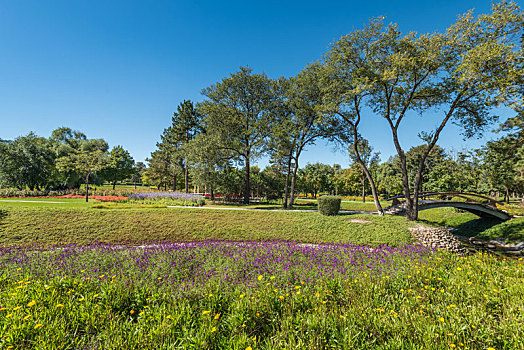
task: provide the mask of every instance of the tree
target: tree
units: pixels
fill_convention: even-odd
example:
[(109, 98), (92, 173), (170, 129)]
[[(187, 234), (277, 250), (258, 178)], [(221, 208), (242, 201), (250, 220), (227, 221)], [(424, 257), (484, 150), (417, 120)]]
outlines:
[(131, 175), (131, 179), (134, 184), (135, 190), (138, 182), (142, 183), (142, 177), (147, 167), (143, 162), (136, 162), (134, 166), (133, 167), (133, 171)]
[(267, 139), (273, 123), (273, 116), (268, 112), (273, 99), (272, 83), (265, 74), (252, 74), (252, 68), (241, 67), (239, 71), (217, 83), (207, 88), (202, 92), (208, 99), (201, 104), (202, 112), (206, 119), (208, 133), (214, 133), (213, 139), (217, 142), (215, 146), (222, 150), (226, 150), (235, 156), (235, 159), (244, 165), (244, 203), (249, 205), (250, 193), (250, 173), (251, 161), (267, 151)]
[(54, 170), (54, 159), (53, 152), (48, 141), (44, 138), (36, 136), (32, 131), (26, 136), (18, 137), (14, 141), (7, 143), (2, 143), (0, 147), (0, 185), (7, 187), (15, 187), (19, 189), (23, 189), (27, 187), (31, 190), (47, 187), (52, 178)]
[(189, 176), (188, 157), (185, 145), (187, 145), (201, 130), (200, 115), (190, 100), (184, 100), (178, 107), (172, 118), (172, 124), (169, 128), (165, 129), (162, 138), (163, 143), (168, 144), (172, 150), (171, 155), (173, 158), (173, 163), (181, 163), (183, 168), (184, 176), (185, 191), (187, 194), (189, 187)]
[(312, 164), (308, 163), (304, 168), (299, 170), (299, 177), (301, 185), (302, 190), (307, 193), (307, 192), (311, 193), (314, 198), (316, 198), (319, 192), (330, 191), (333, 189), (333, 182), (334, 170), (331, 166), (324, 164), (318, 163)]
[[(361, 182), (362, 196), (362, 201), (365, 202), (366, 186), (366, 173), (363, 168), (370, 169), (373, 166), (377, 165), (380, 159), (380, 152), (373, 152), (373, 148), (366, 139), (359, 137), (359, 144), (357, 153), (354, 150), (354, 146), (351, 140), (348, 148), (350, 160), (354, 163), (360, 164), (360, 162), (364, 164), (364, 168), (363, 167), (362, 170)], [(372, 176), (370, 177), (374, 180)]]
[(385, 214), (379, 200), (375, 184), (367, 165), (361, 156), (361, 143), (363, 139), (359, 131), (359, 127), (362, 120), (362, 109), (365, 102), (371, 95), (374, 87), (373, 82), (366, 73), (364, 66), (375, 59), (369, 47), (375, 45), (378, 41), (376, 35), (378, 25), (372, 22), (369, 27), (343, 37), (332, 46), (324, 59), (323, 68), (323, 82), (324, 98), (323, 109), (334, 118), (332, 123), (338, 126), (338, 130), (334, 137), (343, 143), (349, 144), (355, 161), (361, 166), (362, 170), (369, 182), (377, 211), (381, 215)]
[(89, 179), (92, 174), (103, 169), (109, 165), (109, 158), (108, 153), (100, 149), (95, 149), (97, 142), (95, 142), (88, 146), (88, 150), (84, 150), (59, 158), (57, 161), (57, 168), (61, 171), (70, 171), (68, 170), (76, 171), (82, 174), (85, 180), (86, 196), (86, 202), (88, 202), (89, 192)]
[[(358, 57), (360, 75), (370, 87), (370, 98), (366, 101), (375, 113), (385, 118), (390, 129), (396, 151), (400, 159), (403, 182), (403, 191), (406, 198), (406, 216), (408, 220), (416, 220), (418, 216), (418, 196), (425, 160), (437, 142), (442, 131), (450, 121), (462, 127), (466, 137), (477, 135), (496, 118), (490, 113), (496, 105), (505, 104), (512, 105), (519, 88), (519, 76), (523, 76), (519, 64), (519, 48), (512, 35), (521, 32), (524, 23), (521, 9), (514, 3), (502, 2), (494, 5), (491, 14), (474, 17), (471, 11), (458, 19), (457, 23), (450, 27), (445, 34), (417, 35), (413, 33), (403, 36), (395, 25), (384, 26), (380, 20), (372, 22), (367, 28), (360, 32), (367, 37), (358, 53), (348, 58), (352, 63)], [(425, 112), (435, 110), (442, 115), (433, 130), (423, 130), (419, 134), (428, 147), (420, 159), (413, 184), (409, 182), (405, 151), (400, 144), (398, 130), (408, 112)], [(334, 44), (334, 49), (352, 47), (351, 37), (347, 35)], [(360, 60), (365, 55), (371, 59)]]
[[(316, 63), (308, 66), (293, 78), (279, 80), (279, 87), (275, 105), (280, 122), (274, 124), (272, 135), (273, 143), (277, 146), (273, 149), (280, 151), (287, 162), (285, 189), (285, 194), (283, 206), (287, 207), (289, 193), (289, 207), (293, 208), (297, 172), (299, 168), (299, 159), (303, 151), (308, 146), (314, 144), (317, 139), (322, 137), (326, 138), (330, 136), (332, 132), (329, 122), (323, 111), (319, 106), (322, 102), (322, 94), (320, 82), (320, 64)], [(289, 180), (291, 181), (290, 190), (288, 191)]]
[(113, 147), (109, 155), (109, 165), (101, 171), (102, 177), (112, 183), (114, 191), (117, 181), (122, 181), (129, 177), (133, 174), (134, 170), (134, 165), (135, 163), (129, 152), (122, 147), (120, 145)]

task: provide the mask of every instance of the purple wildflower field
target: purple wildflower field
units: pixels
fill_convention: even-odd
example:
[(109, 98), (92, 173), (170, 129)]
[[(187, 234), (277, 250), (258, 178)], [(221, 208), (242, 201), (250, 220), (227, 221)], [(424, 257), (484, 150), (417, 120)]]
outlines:
[(156, 289), (165, 289), (175, 294), (185, 295), (200, 293), (203, 288), (219, 285), (223, 288), (238, 287), (257, 288), (257, 276), (272, 276), (272, 285), (285, 288), (300, 282), (315, 284), (323, 280), (337, 278), (350, 278), (360, 272), (364, 272), (371, 278), (378, 275), (393, 275), (403, 271), (407, 264), (421, 263), (429, 257), (429, 249), (416, 245), (409, 245), (398, 247), (381, 246), (377, 247), (349, 244), (326, 244), (314, 245), (283, 241), (277, 242), (236, 242), (208, 240), (200, 242), (186, 243), (161, 243), (142, 246), (95, 244), (87, 246), (70, 245), (66, 246), (58, 246), (51, 250), (8, 248), (0, 248), (0, 269), (5, 270), (21, 269), (22, 273), (41, 278), (70, 278), (92, 280), (116, 279), (127, 284), (150, 285)]
[(198, 194), (178, 192), (147, 192), (145, 193), (134, 193), (129, 195), (127, 199), (134, 200), (154, 200), (163, 199), (182, 200), (189, 201), (203, 199), (204, 197)]

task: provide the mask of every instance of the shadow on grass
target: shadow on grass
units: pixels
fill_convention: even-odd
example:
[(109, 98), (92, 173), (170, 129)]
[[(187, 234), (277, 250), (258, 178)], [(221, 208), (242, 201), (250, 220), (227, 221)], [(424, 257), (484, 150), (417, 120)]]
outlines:
[(4, 221), (4, 219), (8, 216), (8, 212), (5, 210), (0, 210), (0, 232), (2, 231), (2, 227), (5, 225), (3, 221)]
[(464, 236), (470, 237), (479, 236), (484, 232), (492, 228), (504, 223), (504, 221), (499, 219), (489, 218), (477, 218), (479, 219), (472, 220), (459, 225), (455, 227), (454, 233)]

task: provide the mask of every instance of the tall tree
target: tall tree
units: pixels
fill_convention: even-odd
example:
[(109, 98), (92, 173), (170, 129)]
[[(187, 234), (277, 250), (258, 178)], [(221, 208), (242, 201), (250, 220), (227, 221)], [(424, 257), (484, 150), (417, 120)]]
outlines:
[[(513, 35), (521, 33), (524, 24), (522, 10), (514, 3), (502, 2), (493, 5), (492, 13), (475, 17), (469, 12), (458, 19), (457, 23), (450, 27), (445, 34), (417, 35), (413, 33), (403, 36), (395, 25), (384, 26), (381, 21), (374, 21), (363, 31), (369, 38), (360, 52), (359, 57), (366, 53), (373, 59), (360, 60), (360, 75), (371, 84), (371, 95), (367, 102), (375, 113), (385, 118), (390, 129), (395, 147), (401, 163), (403, 190), (406, 200), (406, 216), (408, 220), (416, 220), (418, 216), (418, 195), (426, 158), (437, 142), (442, 131), (449, 122), (454, 122), (463, 128), (465, 136), (469, 137), (480, 134), (484, 127), (494, 121), (493, 107), (504, 103), (510, 105), (514, 103), (522, 71), (519, 67), (519, 46)], [(426, 151), (420, 159), (414, 181), (410, 185), (405, 152), (399, 141), (399, 127), (410, 111), (425, 113), (431, 109), (441, 114), (440, 119), (432, 121), (438, 125), (432, 130), (422, 130), (419, 135), (427, 143)], [(334, 48), (345, 47), (352, 44), (348, 37), (344, 37), (334, 44)]]
[(173, 151), (172, 154), (173, 162), (177, 162), (182, 164), (184, 175), (185, 192), (187, 193), (189, 189), (189, 175), (188, 156), (185, 145), (187, 145), (201, 130), (201, 118), (196, 108), (190, 100), (184, 100), (178, 107), (172, 118), (172, 125), (164, 131), (163, 138), (163, 143), (169, 143)]
[(366, 164), (361, 155), (361, 143), (363, 139), (360, 133), (359, 128), (363, 117), (362, 110), (366, 100), (370, 98), (374, 87), (373, 81), (368, 76), (364, 67), (375, 59), (374, 55), (369, 47), (377, 44), (380, 40), (376, 35), (381, 22), (371, 22), (369, 26), (362, 30), (354, 32), (343, 37), (332, 45), (323, 62), (323, 81), (324, 98), (323, 109), (333, 117), (333, 124), (339, 126), (335, 137), (339, 140), (350, 145), (354, 159), (358, 163), (369, 182), (377, 211), (381, 215), (385, 214), (379, 200), (374, 180)]
[(269, 111), (274, 96), (270, 79), (264, 74), (253, 74), (251, 68), (241, 67), (239, 71), (217, 83), (203, 90), (203, 94), (208, 98), (200, 105), (208, 126), (208, 132), (216, 135), (212, 138), (217, 141), (216, 146), (223, 150), (227, 150), (233, 154), (237, 160), (244, 165), (244, 186), (243, 195), (245, 204), (249, 204), (250, 198), (250, 170), (252, 161), (267, 151), (267, 139), (273, 123), (273, 117)]
[[(357, 148), (357, 152), (354, 151), (354, 146), (353, 144), (354, 140), (351, 140), (348, 150), (349, 152), (349, 156), (351, 161), (360, 165), (360, 161), (365, 165), (362, 169), (361, 183), (362, 195), (362, 201), (365, 202), (366, 190), (366, 181), (367, 177), (364, 168), (369, 169), (373, 166), (378, 164), (380, 157), (379, 158), (380, 152), (373, 152), (373, 148), (366, 139), (359, 137), (358, 141), (359, 145)], [(371, 177), (374, 181), (372, 175)]]

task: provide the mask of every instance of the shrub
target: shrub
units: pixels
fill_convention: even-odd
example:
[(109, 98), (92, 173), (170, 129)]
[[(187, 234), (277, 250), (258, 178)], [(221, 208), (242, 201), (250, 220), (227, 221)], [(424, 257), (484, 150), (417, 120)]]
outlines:
[(330, 196), (323, 196), (318, 199), (318, 209), (321, 214), (326, 215), (337, 215), (340, 209), (341, 203), (341, 199), (340, 197)]

